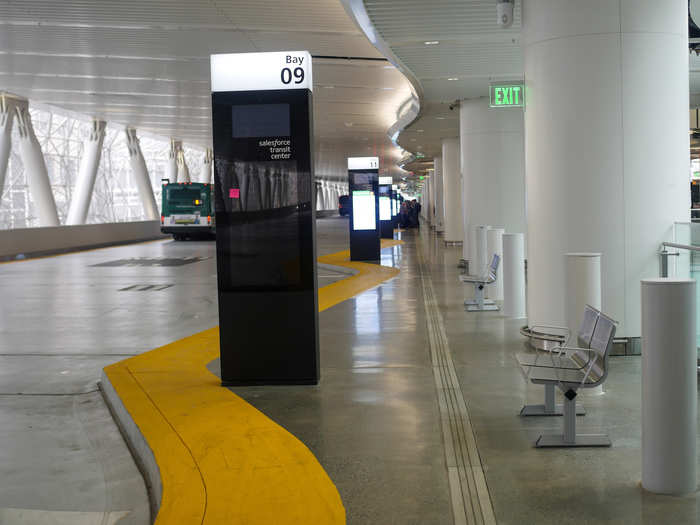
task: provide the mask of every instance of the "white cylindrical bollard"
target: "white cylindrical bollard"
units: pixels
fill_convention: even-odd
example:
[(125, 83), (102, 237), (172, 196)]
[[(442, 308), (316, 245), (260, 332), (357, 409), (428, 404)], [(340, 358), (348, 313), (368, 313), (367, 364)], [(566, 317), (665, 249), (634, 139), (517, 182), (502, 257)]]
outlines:
[(524, 255), (524, 233), (505, 233), (502, 238), (503, 240), (503, 255), (502, 264), (503, 270), (502, 274), (503, 278), (503, 306), (502, 311), (505, 316), (515, 318), (526, 318), (525, 274)]
[(503, 279), (502, 281), (503, 272), (502, 268), (503, 262), (503, 243), (502, 238), (504, 233), (504, 229), (498, 228), (492, 228), (487, 231), (487, 266), (490, 265), (494, 254), (499, 255), (500, 261), (496, 274), (496, 281), (486, 287), (486, 297), (498, 301), (503, 301)]
[(642, 362), (642, 486), (650, 492), (679, 495), (696, 491), (697, 379), (697, 353), (695, 320), (696, 304), (696, 283), (692, 279), (662, 279), (641, 280)]
[(566, 309), (565, 313), (568, 327), (571, 333), (571, 343), (576, 344), (576, 335), (580, 326), (586, 303), (599, 310), (601, 309), (601, 253), (569, 253), (565, 255), (566, 261)]
[(469, 272), (475, 275), (482, 275), (486, 270), (488, 264), (487, 243), (487, 232), (490, 226), (484, 225), (475, 226), (475, 242), (476, 254), (473, 260), (475, 266)]

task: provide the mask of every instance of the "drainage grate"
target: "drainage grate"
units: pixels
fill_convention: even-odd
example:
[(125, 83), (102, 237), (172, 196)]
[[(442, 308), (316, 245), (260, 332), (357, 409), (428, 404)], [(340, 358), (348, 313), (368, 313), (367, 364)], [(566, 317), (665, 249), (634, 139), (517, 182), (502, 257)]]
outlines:
[(175, 286), (172, 284), (136, 284), (117, 290), (119, 291), (139, 291), (137, 292), (146, 291), (159, 291)]
[(186, 257), (184, 258), (136, 258), (122, 259), (95, 264), (91, 267), (120, 267), (124, 266), (131, 267), (176, 267), (203, 261), (213, 257)]

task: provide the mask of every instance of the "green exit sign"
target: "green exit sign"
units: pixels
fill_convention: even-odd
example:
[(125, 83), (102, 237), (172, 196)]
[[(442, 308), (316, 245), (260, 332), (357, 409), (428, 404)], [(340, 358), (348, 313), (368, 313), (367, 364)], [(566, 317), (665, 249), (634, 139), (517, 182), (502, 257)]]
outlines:
[(490, 84), (490, 107), (524, 107), (524, 84), (521, 82), (509, 82), (507, 83), (496, 83)]

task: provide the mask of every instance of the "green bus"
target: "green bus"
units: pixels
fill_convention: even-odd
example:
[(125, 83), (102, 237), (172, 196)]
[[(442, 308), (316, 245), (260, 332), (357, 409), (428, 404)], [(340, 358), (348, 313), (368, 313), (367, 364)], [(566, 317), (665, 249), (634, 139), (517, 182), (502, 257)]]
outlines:
[(164, 179), (162, 186), (161, 233), (172, 234), (175, 240), (180, 240), (198, 238), (212, 238), (215, 234), (215, 216), (213, 206), (214, 201), (213, 197), (214, 185), (206, 183), (196, 183), (190, 182), (172, 183)]

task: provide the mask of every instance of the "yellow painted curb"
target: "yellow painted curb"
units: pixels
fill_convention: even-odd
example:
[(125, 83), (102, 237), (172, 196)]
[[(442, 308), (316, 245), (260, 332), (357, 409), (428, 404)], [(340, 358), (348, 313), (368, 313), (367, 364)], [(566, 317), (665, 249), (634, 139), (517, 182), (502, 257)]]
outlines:
[[(216, 327), (106, 367), (105, 374), (151, 449), (160, 472), (162, 497), (155, 524), (171, 524), (345, 524), (345, 510), (334, 484), (308, 448), (294, 436), (231, 391), (221, 387), (219, 378), (207, 370), (206, 365), (219, 356), (219, 335)], [(348, 251), (320, 257), (319, 262), (357, 269), (358, 274), (319, 289), (319, 311), (324, 310), (397, 275), (400, 270), (366, 263), (350, 262)], [(382, 249), (403, 241), (382, 240)]]

